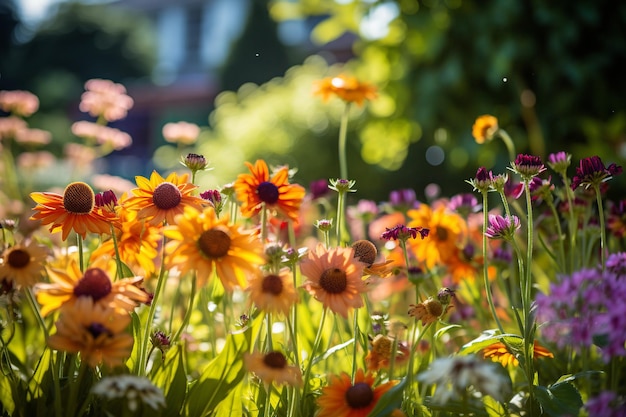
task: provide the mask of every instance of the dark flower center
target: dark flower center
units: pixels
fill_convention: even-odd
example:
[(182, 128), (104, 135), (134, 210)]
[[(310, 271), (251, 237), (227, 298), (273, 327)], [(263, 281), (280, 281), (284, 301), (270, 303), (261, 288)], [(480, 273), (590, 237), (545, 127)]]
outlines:
[(87, 328), (87, 329), (94, 339), (98, 338), (100, 335), (105, 334), (110, 334), (110, 332), (103, 324), (99, 323), (91, 323)]
[(26, 267), (30, 262), (31, 258), (30, 254), (26, 251), (21, 249), (14, 249), (8, 254), (7, 261), (8, 265), (13, 268), (20, 269)]
[(197, 242), (199, 250), (207, 257), (211, 259), (218, 259), (228, 254), (228, 251), (231, 245), (231, 239), (227, 233), (218, 229), (211, 229), (206, 231), (202, 232)]
[(91, 212), (95, 205), (95, 196), (93, 191), (90, 186), (83, 182), (75, 182), (68, 185), (65, 189), (63, 195), (63, 205), (66, 211), (75, 214), (87, 214)]
[(99, 268), (91, 268), (86, 270), (82, 278), (78, 282), (74, 289), (74, 294), (76, 297), (89, 296), (95, 301), (97, 301), (108, 295), (112, 289), (111, 281), (106, 272)]
[(448, 229), (443, 227), (437, 227), (436, 230), (436, 234), (437, 240), (443, 242), (447, 241), (449, 234)]
[(278, 369), (283, 369), (286, 367), (287, 363), (285, 356), (281, 353), (276, 351), (272, 351), (265, 355), (263, 360), (264, 364), (271, 368)]
[(358, 382), (351, 387), (346, 391), (345, 398), (350, 408), (355, 409), (363, 408), (369, 406), (372, 402), (374, 398), (374, 394), (372, 389), (367, 383), (363, 382)]
[(169, 182), (163, 182), (156, 187), (153, 193), (152, 201), (157, 208), (165, 210), (171, 209), (175, 207), (180, 203), (182, 199), (182, 195), (179, 189), (173, 184)]
[(273, 275), (268, 275), (264, 277), (262, 285), (262, 291), (265, 293), (269, 293), (275, 295), (281, 295), (283, 288), (283, 283), (280, 277), (277, 275), (271, 274)]
[(377, 250), (375, 245), (371, 242), (367, 240), (359, 240), (354, 242), (352, 246), (354, 250), (354, 258), (370, 266), (374, 263), (377, 255)]
[(437, 300), (431, 299), (427, 299), (423, 304), (429, 314), (430, 315), (434, 317), (438, 317), (442, 315), (443, 311), (443, 307), (441, 303)]
[(277, 202), (279, 197), (279, 192), (277, 186), (271, 182), (265, 181), (260, 184), (257, 188), (257, 193), (260, 199), (264, 202), (268, 204), (273, 204)]
[(333, 294), (339, 294), (346, 290), (347, 284), (347, 277), (345, 272), (342, 269), (336, 268), (325, 270), (322, 274), (319, 281), (320, 286), (327, 292)]

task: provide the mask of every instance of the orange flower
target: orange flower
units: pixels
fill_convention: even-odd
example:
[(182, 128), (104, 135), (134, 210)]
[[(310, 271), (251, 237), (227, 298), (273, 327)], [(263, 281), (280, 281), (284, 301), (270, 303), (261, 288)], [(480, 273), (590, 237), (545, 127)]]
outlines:
[(289, 314), (290, 309), (298, 300), (298, 296), (296, 292), (288, 269), (284, 269), (278, 274), (257, 274), (249, 280), (249, 285), (247, 290), (250, 294), (250, 300), (261, 310), (272, 313), (281, 313), (285, 315)]
[[(376, 371), (382, 368), (388, 368), (390, 365), (393, 348), (394, 338), (385, 335), (377, 334), (371, 341), (371, 347), (365, 359), (366, 364), (368, 371)], [(397, 343), (396, 356), (394, 360), (396, 365), (402, 365), (408, 360), (410, 352), (408, 346), (403, 343)]]
[(149, 299), (149, 295), (138, 286), (143, 282), (143, 277), (133, 277), (112, 282), (109, 276), (115, 276), (115, 262), (111, 259), (100, 258), (82, 273), (75, 259), (70, 258), (66, 269), (48, 268), (48, 275), (53, 283), (40, 283), (35, 286), (36, 297), (41, 306), (41, 314), (45, 316), (58, 309), (65, 308), (74, 304), (80, 299), (86, 297), (92, 299), (94, 303), (101, 304), (105, 306), (130, 312), (140, 303), (146, 303)]
[(449, 303), (444, 309), (444, 305), (438, 300), (430, 296), (428, 299), (418, 304), (411, 304), (408, 313), (409, 315), (414, 317), (418, 320), (421, 320), (423, 326), (427, 325), (436, 321), (454, 306)]
[(254, 165), (248, 162), (245, 163), (252, 174), (240, 174), (234, 184), (237, 199), (242, 203), (241, 210), (244, 216), (250, 217), (260, 212), (264, 203), (268, 209), (275, 209), (280, 213), (295, 221), (298, 219), (298, 212), (306, 191), (302, 186), (294, 184), (289, 184), (289, 171), (286, 166), (280, 167), (271, 177), (266, 162), (262, 160), (257, 160)]
[(301, 273), (308, 278), (303, 285), (310, 294), (334, 312), (346, 317), (350, 308), (359, 308), (363, 306), (362, 293), (366, 292), (368, 288), (362, 278), (365, 264), (354, 258), (354, 250), (350, 248), (343, 248), (339, 247), (327, 250), (322, 244), (318, 244), (316, 248), (308, 253), (308, 257), (301, 262)]
[(94, 367), (103, 362), (111, 367), (122, 365), (125, 359), (129, 358), (133, 344), (133, 337), (125, 331), (131, 320), (129, 313), (121, 314), (117, 311), (98, 303), (88, 297), (80, 297), (73, 305), (64, 310), (56, 324), (57, 332), (49, 337), (48, 345), (53, 349), (74, 353), (80, 352), (81, 357), (89, 366)]
[(183, 215), (178, 218), (178, 224), (164, 228), (164, 234), (171, 239), (166, 248), (168, 255), (166, 263), (179, 269), (182, 275), (191, 270), (197, 270), (198, 285), (203, 286), (212, 275), (214, 270), (227, 291), (232, 291), (235, 286), (247, 287), (248, 278), (252, 276), (265, 261), (262, 243), (251, 234), (241, 231), (237, 226), (229, 224), (228, 216), (218, 219), (212, 207), (208, 207), (201, 211), (191, 208), (186, 208)]
[(497, 118), (491, 115), (483, 115), (478, 117), (473, 125), (472, 130), (472, 134), (478, 144), (482, 144), (488, 141), (492, 140), (498, 130), (498, 122)]
[(264, 383), (269, 384), (275, 383), (280, 385), (285, 384), (298, 387), (302, 386), (302, 376), (301, 371), (298, 366), (288, 365), (285, 357), (281, 352), (273, 351), (266, 354), (258, 352), (248, 353), (244, 354), (244, 362), (248, 371), (256, 374)]
[(366, 375), (362, 369), (358, 369), (355, 376), (354, 385), (351, 381), (350, 375), (343, 373), (338, 376), (331, 376), (330, 381), (328, 386), (322, 388), (322, 393), (316, 401), (320, 408), (317, 417), (366, 417), (376, 405), (381, 397), (394, 385), (391, 381), (374, 387), (375, 378), (371, 373)]
[[(120, 259), (134, 271), (137, 270), (143, 275), (147, 277), (153, 274), (156, 269), (155, 260), (158, 254), (157, 249), (161, 236), (160, 229), (144, 221), (137, 220), (137, 211), (128, 210), (124, 205), (125, 197), (122, 197), (118, 211), (121, 226), (120, 230), (117, 230), (116, 237)], [(92, 262), (97, 259), (103, 256), (115, 257), (115, 248), (113, 238), (105, 241), (97, 248), (92, 253), (91, 258)]]
[(133, 196), (126, 200), (126, 208), (133, 210), (138, 210), (137, 218), (140, 220), (144, 219), (153, 225), (157, 226), (162, 224), (164, 220), (169, 224), (175, 224), (175, 216), (183, 213), (184, 208), (188, 206), (198, 208), (202, 206), (202, 199), (191, 195), (197, 187), (188, 182), (188, 175), (184, 174), (179, 177), (175, 172), (171, 173), (165, 179), (155, 171), (153, 171), (149, 180), (145, 177), (139, 176), (135, 177), (138, 188), (132, 189)]
[(14, 282), (19, 287), (27, 287), (32, 285), (39, 281), (44, 270), (44, 263), (48, 255), (47, 248), (32, 241), (27, 244), (21, 243), (8, 248), (4, 252), (0, 258), (0, 281), (5, 281)]
[(428, 268), (432, 268), (438, 265), (446, 264), (459, 252), (459, 246), (467, 236), (467, 226), (465, 221), (462, 217), (455, 213), (448, 211), (443, 204), (434, 209), (426, 204), (421, 204), (418, 209), (409, 210), (407, 214), (412, 219), (407, 226), (412, 227), (419, 226), (430, 230), (429, 239), (411, 239), (408, 242), (418, 261), (424, 262)]
[(110, 233), (111, 222), (116, 224), (117, 220), (114, 214), (102, 210), (95, 206), (95, 195), (91, 187), (83, 182), (73, 182), (66, 187), (62, 195), (49, 192), (36, 192), (29, 194), (38, 205), (33, 209), (37, 212), (30, 218), (34, 220), (40, 220), (43, 225), (50, 224), (50, 232), (62, 231), (62, 239), (66, 240), (72, 229), (85, 240), (87, 232), (101, 234)]
[[(505, 344), (501, 342), (496, 342), (483, 349), (483, 358), (491, 358), (495, 362), (499, 362), (505, 367), (511, 364), (518, 367), (519, 362), (514, 353), (511, 353)], [(548, 349), (543, 346), (535, 339), (534, 344), (533, 357), (536, 359), (542, 357), (546, 357), (553, 358), (554, 356)]]
[(377, 98), (377, 91), (375, 86), (359, 81), (354, 77), (343, 74), (334, 77), (328, 77), (314, 83), (313, 92), (316, 95), (320, 95), (325, 102), (333, 95), (338, 97), (348, 103), (354, 102), (361, 107), (366, 100), (371, 100)]

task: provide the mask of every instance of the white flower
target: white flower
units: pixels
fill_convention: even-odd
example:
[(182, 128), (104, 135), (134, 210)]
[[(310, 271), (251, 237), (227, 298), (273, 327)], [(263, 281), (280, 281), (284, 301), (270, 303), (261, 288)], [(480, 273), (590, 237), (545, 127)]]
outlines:
[(486, 361), (472, 355), (437, 359), (432, 362), (429, 369), (419, 374), (417, 379), (428, 385), (436, 384), (437, 388), (432, 400), (439, 404), (447, 402), (450, 398), (463, 396), (469, 388), (481, 393), (488, 395), (501, 402), (505, 400), (505, 393), (509, 391), (510, 386), (509, 382), (495, 363)]
[(158, 410), (165, 407), (165, 398), (162, 391), (157, 387), (153, 385), (148, 378), (130, 375), (117, 375), (119, 376), (106, 377), (97, 383), (91, 390), (94, 395), (103, 397), (109, 400), (116, 399), (125, 399), (129, 410), (133, 412), (137, 411), (140, 403), (147, 405), (153, 409)]

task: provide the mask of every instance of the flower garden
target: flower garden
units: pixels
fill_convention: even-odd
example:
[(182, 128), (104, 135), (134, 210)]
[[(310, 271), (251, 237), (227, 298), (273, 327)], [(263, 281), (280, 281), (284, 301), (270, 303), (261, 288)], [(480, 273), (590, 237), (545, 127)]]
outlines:
[[(208, 170), (219, 170), (221, 161), (213, 163), (194, 150), (200, 127), (183, 121), (164, 126), (164, 140), (182, 147), (179, 169), (135, 177), (133, 182), (101, 173), (94, 177), (24, 194), (29, 187), (26, 170), (50, 163), (42, 150), (52, 139), (46, 132), (28, 127), (28, 117), (38, 110), (38, 98), (27, 91), (0, 91), (1, 203), (4, 207), (0, 238), (0, 414), (6, 416), (304, 416), (333, 417), (397, 416), (626, 416), (626, 306), (626, 201), (607, 198), (612, 178), (622, 173), (621, 165), (592, 155), (575, 162), (566, 150), (546, 158), (516, 152), (515, 141), (493, 115), (479, 115), (470, 130), (479, 146), (502, 140), (511, 163), (504, 173), (477, 166), (475, 178), (460, 178), (468, 192), (419, 202), (413, 189), (390, 190), (388, 202), (358, 199), (359, 188), (368, 186), (351, 178), (346, 156), (348, 108), (366, 106), (378, 97), (376, 87), (342, 72), (311, 85), (316, 100), (344, 102), (337, 144), (340, 178), (325, 178), (304, 187), (294, 166), (270, 166), (263, 158), (247, 162), (232, 181), (214, 189), (200, 189), (198, 179)], [(107, 125), (125, 117), (134, 104), (123, 85), (95, 78), (86, 83), (79, 109), (94, 119), (73, 124), (72, 133), (83, 141), (72, 150), (78, 163), (87, 154), (97, 158), (130, 145), (130, 135)]]

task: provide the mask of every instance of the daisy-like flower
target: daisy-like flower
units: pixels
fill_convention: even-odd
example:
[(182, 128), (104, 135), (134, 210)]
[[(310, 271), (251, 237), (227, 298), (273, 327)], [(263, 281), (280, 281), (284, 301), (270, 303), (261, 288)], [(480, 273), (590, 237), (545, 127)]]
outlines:
[(110, 122), (122, 119), (126, 117), (128, 110), (132, 108), (134, 102), (132, 98), (126, 94), (126, 88), (121, 84), (115, 83), (109, 80), (101, 79), (90, 79), (85, 84), (85, 92), (82, 94), (79, 109), (95, 117), (101, 117)]
[(290, 308), (299, 300), (288, 269), (282, 269), (279, 274), (257, 274), (250, 279), (248, 288), (246, 289), (250, 294), (250, 302), (255, 304), (261, 310), (272, 313), (281, 313), (285, 315), (289, 314)]
[(38, 282), (44, 271), (44, 264), (48, 254), (46, 247), (38, 244), (34, 241), (30, 241), (28, 244), (20, 243), (6, 249), (0, 259), (0, 281), (10, 281), (15, 283), (19, 287), (28, 287)]
[(314, 83), (313, 90), (313, 94), (321, 96), (324, 101), (328, 101), (333, 95), (348, 103), (355, 102), (358, 106), (362, 106), (365, 101), (377, 98), (377, 90), (375, 86), (359, 81), (357, 78), (343, 74), (333, 77), (328, 77)]
[[(505, 367), (511, 364), (518, 367), (519, 362), (515, 354), (510, 352), (506, 345), (501, 342), (496, 342), (483, 349), (483, 355), (485, 359), (490, 358), (495, 362), (499, 362)], [(553, 358), (555, 356), (548, 349), (543, 346), (535, 339), (534, 344), (533, 356), (535, 359), (543, 357)]]
[(494, 137), (498, 130), (498, 122), (497, 118), (491, 115), (480, 115), (475, 121), (472, 127), (472, 135), (478, 144), (482, 144), (486, 142), (491, 141)]
[(394, 272), (395, 266), (392, 265), (394, 261), (392, 260), (386, 260), (376, 263), (375, 262), (378, 256), (378, 251), (374, 243), (368, 240), (361, 239), (354, 242), (351, 246), (354, 250), (354, 257), (367, 265), (364, 271), (364, 275), (371, 275), (383, 278), (387, 277)]
[[(155, 273), (156, 267), (155, 261), (158, 255), (158, 246), (161, 239), (161, 229), (147, 222), (137, 219), (137, 212), (129, 210), (124, 206), (125, 196), (123, 196), (117, 211), (120, 221), (121, 227), (116, 230), (116, 238), (119, 256), (122, 261), (132, 270), (136, 272), (140, 271), (143, 276), (148, 277)], [(91, 257), (91, 263), (99, 258), (107, 256), (112, 257), (116, 256), (115, 243), (112, 238), (102, 242), (100, 246), (93, 251)], [(103, 199), (102, 204), (105, 206), (111, 205), (110, 201)]]
[(436, 321), (450, 310), (454, 305), (450, 303), (445, 303), (439, 298), (430, 297), (419, 304), (410, 304), (408, 314), (416, 318), (416, 320), (421, 320), (423, 326), (427, 325)]
[[(365, 361), (368, 371), (377, 371), (383, 368), (388, 368), (391, 362), (394, 340), (393, 338), (386, 335), (379, 334), (370, 340), (371, 347), (365, 359)], [(394, 361), (395, 365), (402, 365), (408, 360), (410, 352), (408, 346), (404, 343), (397, 343), (397, 348)]]
[(516, 232), (521, 226), (519, 218), (515, 215), (505, 216), (490, 214), (488, 215), (489, 224), (484, 234), (489, 238), (496, 239), (512, 240)]
[(327, 250), (322, 244), (318, 244), (316, 248), (308, 253), (308, 257), (303, 260), (300, 265), (301, 273), (308, 278), (303, 285), (305, 289), (326, 307), (332, 311), (346, 317), (349, 309), (363, 307), (363, 302), (361, 294), (367, 291), (367, 287), (362, 278), (366, 264), (356, 259), (352, 248), (345, 248), (339, 247)]
[(280, 167), (271, 177), (266, 162), (262, 160), (257, 160), (254, 165), (246, 161), (250, 174), (240, 174), (234, 184), (237, 199), (242, 203), (241, 210), (244, 216), (250, 217), (260, 212), (263, 202), (268, 209), (274, 209), (283, 215), (293, 220), (297, 220), (300, 206), (307, 191), (302, 186), (289, 183), (289, 171), (287, 166)]
[(122, 365), (125, 359), (129, 358), (133, 344), (133, 336), (126, 332), (126, 328), (130, 324), (131, 318), (129, 314), (122, 314), (104, 305), (95, 302), (89, 297), (81, 297), (71, 306), (64, 310), (56, 324), (57, 332), (48, 338), (48, 345), (53, 349), (73, 353), (80, 352), (81, 360), (85, 361), (89, 366), (94, 367), (104, 363), (111, 367)]
[(174, 172), (164, 178), (154, 170), (149, 179), (141, 176), (136, 176), (136, 181), (138, 188), (131, 190), (133, 195), (125, 202), (125, 206), (130, 209), (138, 211), (137, 217), (140, 221), (144, 219), (151, 224), (156, 226), (161, 225), (165, 220), (170, 225), (175, 224), (175, 217), (183, 212), (185, 207), (194, 207), (200, 210), (203, 200), (193, 195), (196, 186), (188, 182), (188, 175), (184, 174), (180, 176)]
[(407, 226), (412, 227), (422, 227), (429, 230), (428, 239), (413, 239), (408, 242), (418, 261), (424, 262), (428, 268), (432, 268), (438, 265), (445, 264), (459, 252), (462, 241), (467, 237), (468, 231), (467, 223), (462, 217), (455, 213), (448, 210), (446, 206), (442, 204), (435, 208), (423, 203), (418, 209), (408, 211), (408, 216), (412, 219)]
[(497, 369), (495, 364), (479, 359), (473, 355), (434, 359), (428, 370), (418, 374), (417, 379), (428, 385), (438, 385), (432, 399), (438, 404), (444, 404), (450, 399), (463, 397), (470, 387), (474, 390), (486, 395), (489, 395), (502, 403), (510, 389), (510, 380), (501, 372)]
[(322, 388), (322, 394), (318, 397), (317, 402), (319, 406), (319, 411), (316, 417), (366, 417), (376, 405), (382, 396), (394, 386), (393, 382), (388, 382), (375, 387), (375, 378), (373, 374), (366, 374), (362, 369), (358, 369), (355, 375), (354, 383), (352, 383), (351, 378), (347, 373), (331, 376), (328, 386)]
[(56, 310), (74, 305), (82, 298), (89, 298), (95, 303), (119, 310), (130, 312), (140, 303), (146, 303), (149, 299), (149, 295), (138, 286), (143, 282), (143, 277), (135, 277), (123, 279), (112, 282), (110, 277), (115, 275), (115, 261), (108, 259), (100, 258), (82, 273), (75, 259), (71, 257), (65, 269), (48, 268), (48, 274), (52, 283), (40, 283), (35, 286), (36, 297), (41, 307), (41, 312), (44, 317)]
[(283, 353), (276, 351), (272, 351), (265, 354), (260, 352), (246, 353), (244, 356), (244, 363), (248, 371), (253, 373), (261, 379), (265, 384), (291, 385), (289, 386), (301, 387), (303, 383), (301, 371), (298, 366), (288, 365), (287, 359)]
[(124, 400), (127, 408), (133, 413), (139, 411), (140, 416), (143, 404), (156, 411), (165, 408), (166, 404), (165, 398), (162, 390), (154, 385), (148, 378), (132, 375), (116, 375), (102, 378), (92, 389), (92, 393), (97, 396), (110, 400), (120, 399)]
[(545, 166), (544, 166), (540, 157), (532, 155), (522, 154), (518, 154), (515, 160), (511, 164), (510, 170), (520, 175), (524, 181), (530, 181), (534, 177), (546, 170)]
[(29, 195), (38, 205), (33, 209), (36, 213), (32, 215), (31, 220), (40, 220), (43, 225), (51, 224), (50, 229), (51, 233), (62, 231), (62, 239), (66, 240), (70, 232), (74, 231), (84, 239), (88, 232), (100, 234), (109, 233), (112, 221), (116, 225), (116, 217), (114, 213), (103, 211), (95, 205), (95, 193), (90, 186), (83, 182), (73, 182), (66, 187), (62, 195), (50, 192), (34, 192)]
[(613, 163), (606, 167), (598, 155), (581, 159), (578, 167), (576, 167), (576, 175), (573, 177), (571, 187), (574, 190), (580, 186), (587, 188), (591, 186), (598, 186), (603, 182), (610, 180), (612, 177), (622, 173), (622, 167)]
[(236, 285), (242, 288), (247, 288), (248, 280), (265, 261), (262, 244), (256, 237), (239, 229), (236, 225), (230, 224), (227, 216), (218, 219), (213, 208), (208, 207), (201, 211), (188, 207), (179, 218), (176, 225), (164, 228), (164, 235), (171, 239), (166, 248), (167, 256), (166, 263), (171, 267), (177, 267), (182, 275), (192, 270), (196, 271), (199, 286), (203, 286), (215, 271), (226, 290), (232, 291)]

